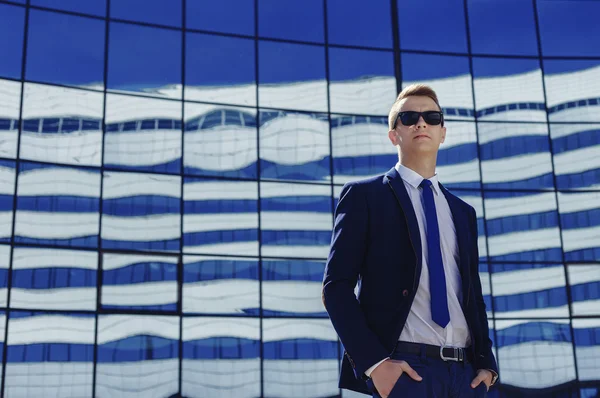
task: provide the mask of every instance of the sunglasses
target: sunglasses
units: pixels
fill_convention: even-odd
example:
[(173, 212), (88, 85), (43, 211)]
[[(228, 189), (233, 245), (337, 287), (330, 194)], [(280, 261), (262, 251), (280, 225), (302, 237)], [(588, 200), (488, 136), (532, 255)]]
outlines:
[(399, 112), (395, 121), (394, 125), (395, 127), (399, 118), (401, 123), (406, 126), (411, 126), (417, 124), (420, 117), (422, 116), (425, 122), (430, 125), (436, 125), (443, 124), (443, 113), (438, 111), (427, 111), (423, 112), (409, 111), (404, 112)]

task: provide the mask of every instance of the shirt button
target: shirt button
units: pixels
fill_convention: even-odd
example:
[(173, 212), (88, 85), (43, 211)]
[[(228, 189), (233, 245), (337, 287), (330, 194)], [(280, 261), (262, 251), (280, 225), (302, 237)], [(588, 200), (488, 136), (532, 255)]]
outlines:
[(405, 290), (403, 290), (402, 294), (404, 297), (408, 296), (409, 292), (406, 288)]

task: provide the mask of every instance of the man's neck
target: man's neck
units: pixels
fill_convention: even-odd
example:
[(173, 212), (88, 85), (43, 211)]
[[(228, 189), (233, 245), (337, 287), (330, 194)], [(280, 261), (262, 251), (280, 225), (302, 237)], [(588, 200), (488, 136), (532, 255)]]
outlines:
[(402, 156), (400, 163), (404, 166), (414, 171), (424, 178), (429, 179), (435, 175), (436, 163), (436, 157), (430, 157), (426, 156), (414, 157)]

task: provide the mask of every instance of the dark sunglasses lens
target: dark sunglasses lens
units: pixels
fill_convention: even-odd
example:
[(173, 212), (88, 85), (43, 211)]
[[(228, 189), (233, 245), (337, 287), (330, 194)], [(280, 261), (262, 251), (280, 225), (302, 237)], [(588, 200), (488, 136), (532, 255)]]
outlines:
[(419, 112), (409, 111), (401, 113), (401, 121), (403, 125), (408, 126), (415, 125), (418, 121), (420, 116)]
[(423, 115), (425, 122), (431, 125), (440, 125), (442, 116), (440, 112), (424, 112)]

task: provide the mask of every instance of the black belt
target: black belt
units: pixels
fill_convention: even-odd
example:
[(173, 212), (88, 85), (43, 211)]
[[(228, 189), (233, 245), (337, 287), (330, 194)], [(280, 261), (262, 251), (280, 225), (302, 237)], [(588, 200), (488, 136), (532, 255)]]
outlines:
[(404, 354), (421, 355), (423, 348), (425, 352), (425, 356), (436, 359), (440, 359), (445, 361), (466, 362), (464, 363), (472, 362), (469, 357), (471, 352), (468, 349), (455, 347), (445, 346), (444, 347), (425, 344), (402, 342), (398, 342), (394, 351), (392, 358), (397, 355)]

